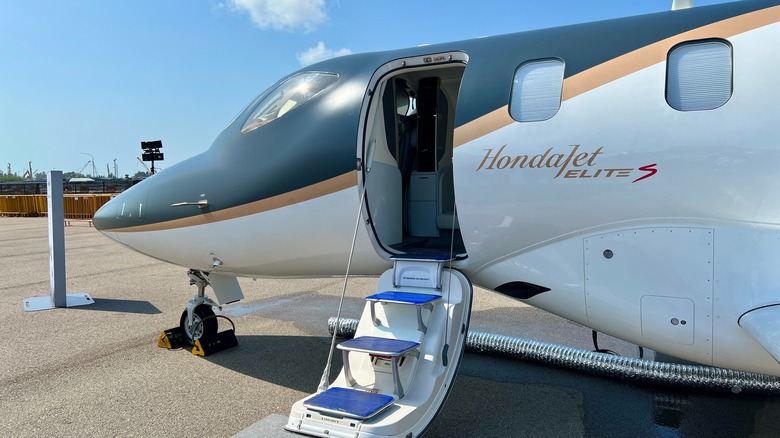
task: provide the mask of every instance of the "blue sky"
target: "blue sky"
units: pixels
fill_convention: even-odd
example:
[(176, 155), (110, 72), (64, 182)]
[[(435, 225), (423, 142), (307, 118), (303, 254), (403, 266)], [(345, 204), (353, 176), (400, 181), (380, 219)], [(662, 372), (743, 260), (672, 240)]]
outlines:
[[(106, 164), (116, 159), (120, 175), (140, 171), (140, 141), (163, 139), (165, 160), (157, 165), (163, 169), (204, 150), (243, 106), (282, 76), (314, 60), (340, 54), (385, 50), (668, 10), (672, 0), (583, 0), (509, 1), (400, 0), (389, 2), (366, 0), (161, 0), (109, 1), (101, 0), (12, 0), (0, 2), (0, 168), (4, 173), (9, 162), (13, 172), (22, 175), (30, 160), (34, 171), (79, 171), (93, 156), (99, 175), (106, 175)], [(722, 3), (726, 0), (695, 0), (695, 6)]]

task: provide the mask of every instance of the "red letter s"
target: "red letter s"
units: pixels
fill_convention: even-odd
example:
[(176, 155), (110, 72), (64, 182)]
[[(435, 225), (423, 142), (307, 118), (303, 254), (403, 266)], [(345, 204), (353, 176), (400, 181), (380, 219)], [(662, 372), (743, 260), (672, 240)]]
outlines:
[(633, 181), (631, 183), (635, 183), (648, 178), (656, 174), (658, 170), (654, 167), (658, 164), (657, 163), (653, 163), (653, 164), (643, 166), (638, 168), (638, 170), (645, 172), (649, 172), (645, 175), (640, 177)]

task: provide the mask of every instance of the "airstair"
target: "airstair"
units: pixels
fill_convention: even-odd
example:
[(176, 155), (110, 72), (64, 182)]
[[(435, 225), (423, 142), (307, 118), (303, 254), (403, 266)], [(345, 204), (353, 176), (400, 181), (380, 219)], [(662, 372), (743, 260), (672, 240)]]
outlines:
[(370, 437), (416, 437), (423, 433), (443, 404), (449, 392), (463, 353), (471, 307), (472, 287), (465, 275), (446, 266), (453, 260), (447, 257), (407, 255), (393, 257), (393, 267), (380, 276), (376, 293), (366, 297), (366, 304), (353, 339), (341, 343), (337, 347), (342, 353), (343, 367), (337, 378), (324, 390), (297, 402), (293, 407), (285, 429), (310, 436), (355, 438)]

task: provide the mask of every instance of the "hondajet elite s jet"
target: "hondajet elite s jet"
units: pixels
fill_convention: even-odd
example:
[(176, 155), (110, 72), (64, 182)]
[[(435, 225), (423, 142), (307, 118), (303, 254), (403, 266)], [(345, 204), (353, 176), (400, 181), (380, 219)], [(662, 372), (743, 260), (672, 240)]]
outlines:
[[(415, 436), (426, 428), (446, 396), (460, 360), (470, 313), (472, 282), (620, 338), (688, 361), (780, 376), (780, 268), (780, 183), (776, 169), (780, 159), (780, 1), (741, 1), (735, 3), (386, 52), (351, 55), (311, 65), (280, 80), (249, 105), (216, 139), (208, 150), (146, 180), (112, 200), (96, 214), (94, 225), (108, 236), (144, 254), (185, 267), (201, 289), (181, 317), (186, 332), (215, 306), (243, 298), (235, 277), (341, 275), (352, 252), (351, 274), (381, 274), (376, 294), (369, 296), (354, 339), (341, 344), (346, 366), (329, 388), (294, 405), (288, 428), (318, 436)], [(216, 303), (203, 294), (206, 284), (214, 288)], [(204, 323), (198, 332), (215, 329)]]

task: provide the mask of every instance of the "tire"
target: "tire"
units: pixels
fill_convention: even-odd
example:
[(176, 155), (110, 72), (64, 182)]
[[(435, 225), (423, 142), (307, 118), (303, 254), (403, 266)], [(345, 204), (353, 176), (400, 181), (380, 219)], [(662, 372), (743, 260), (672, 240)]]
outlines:
[(191, 327), (187, 327), (187, 310), (185, 309), (180, 318), (180, 328), (189, 342), (192, 343), (199, 338), (212, 336), (216, 334), (218, 330), (218, 322), (216, 318), (209, 318), (199, 325), (198, 323), (208, 317), (216, 315), (215, 314), (211, 307), (206, 305), (200, 305), (194, 309), (193, 316), (193, 324), (191, 325), (198, 327), (194, 339), (191, 332)]

